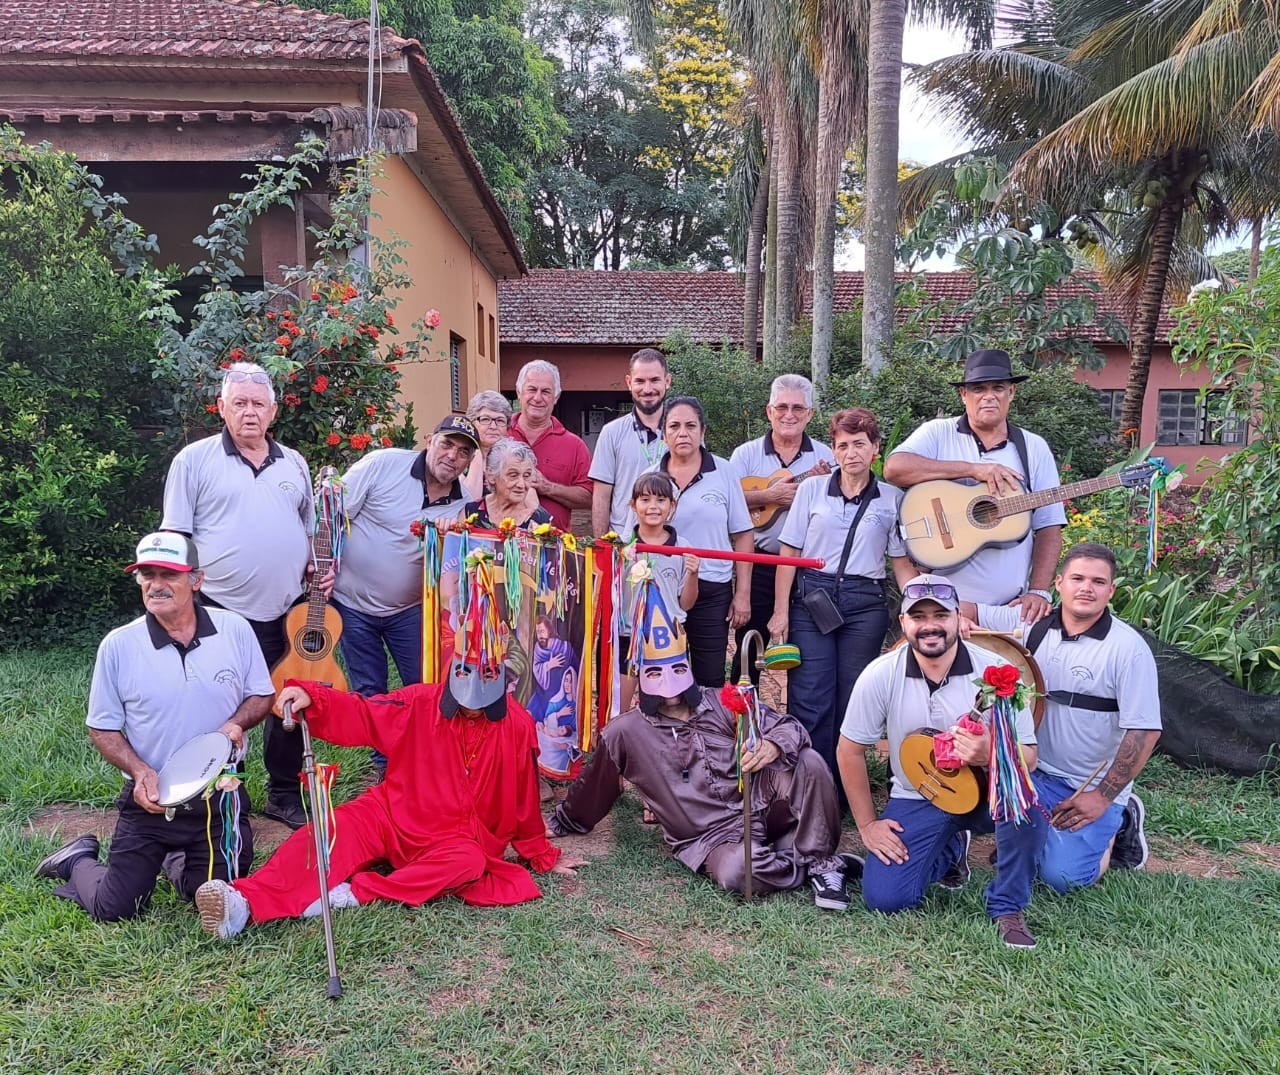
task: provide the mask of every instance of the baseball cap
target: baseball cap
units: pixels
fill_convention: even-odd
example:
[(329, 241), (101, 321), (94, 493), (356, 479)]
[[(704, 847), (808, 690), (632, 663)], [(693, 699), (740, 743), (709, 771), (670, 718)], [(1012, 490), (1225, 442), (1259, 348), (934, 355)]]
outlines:
[(475, 425), (470, 419), (463, 415), (450, 414), (440, 421), (435, 428), (434, 433), (452, 434), (464, 437), (470, 440), (478, 450), (480, 443), (479, 436)]
[(931, 601), (950, 611), (958, 611), (958, 595), (954, 584), (944, 577), (932, 574), (921, 574), (909, 580), (902, 588), (902, 612), (907, 613), (916, 605), (923, 601)]
[(132, 572), (141, 567), (150, 566), (165, 568), (181, 572), (187, 572), (199, 569), (198, 553), (194, 541), (178, 532), (159, 531), (146, 535), (138, 544), (135, 554), (135, 561), (125, 568), (125, 572)]

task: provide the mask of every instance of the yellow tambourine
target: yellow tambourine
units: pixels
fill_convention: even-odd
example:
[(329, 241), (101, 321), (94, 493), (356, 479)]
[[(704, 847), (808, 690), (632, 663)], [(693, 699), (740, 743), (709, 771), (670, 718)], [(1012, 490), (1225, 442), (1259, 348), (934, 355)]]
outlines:
[(797, 645), (789, 643), (777, 643), (766, 648), (763, 655), (763, 665), (767, 670), (784, 671), (792, 669), (800, 665), (801, 661), (800, 651)]

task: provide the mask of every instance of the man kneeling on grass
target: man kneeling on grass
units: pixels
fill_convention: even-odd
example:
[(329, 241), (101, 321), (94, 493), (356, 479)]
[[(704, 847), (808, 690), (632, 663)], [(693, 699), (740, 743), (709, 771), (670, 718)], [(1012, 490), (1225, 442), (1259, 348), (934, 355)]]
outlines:
[[(547, 821), (550, 836), (587, 833), (606, 816), (620, 795), (622, 777), (632, 782), (655, 816), (669, 848), (689, 869), (705, 873), (727, 891), (742, 891), (744, 884), (743, 810), (737, 775), (737, 720), (712, 689), (695, 686), (683, 628), (667, 611), (657, 585), (647, 584), (645, 621), (639, 626), (639, 706), (607, 723), (589, 764)], [(761, 705), (763, 743), (742, 756), (742, 770), (751, 774), (753, 887), (763, 893), (794, 889), (810, 882), (818, 907), (835, 910), (847, 909), (846, 877), (857, 878), (863, 865), (857, 856), (836, 854), (840, 828), (835, 786), (823, 758), (810, 747), (807, 732), (795, 718)]]
[[(580, 864), (549, 843), (539, 809), (535, 726), (529, 713), (506, 693), (501, 654), (484, 652), (483, 642), (494, 635), (480, 632), (464, 617), (446, 684), (416, 685), (368, 699), (313, 683), (288, 683), (277, 699), (282, 714), (286, 703), (309, 720), (313, 735), (340, 746), (372, 746), (388, 757), (384, 780), (335, 810), (329, 869), (329, 906), (343, 909), (383, 899), (415, 906), (447, 894), (477, 906), (511, 905), (541, 897), (540, 890), (524, 865), (503, 859), (508, 844), (535, 871), (569, 874)], [(257, 873), (231, 884), (213, 880), (195, 893), (203, 929), (225, 939), (241, 931), (247, 924), (321, 913), (310, 826), (295, 832)]]

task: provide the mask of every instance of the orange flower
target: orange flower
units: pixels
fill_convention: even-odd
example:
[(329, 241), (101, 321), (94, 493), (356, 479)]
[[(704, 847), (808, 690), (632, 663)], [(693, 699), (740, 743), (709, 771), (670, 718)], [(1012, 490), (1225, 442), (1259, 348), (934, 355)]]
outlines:
[(312, 390), (317, 393), (323, 394), (329, 387), (329, 381), (326, 375), (321, 374), (314, 379), (312, 385)]
[[(337, 447), (341, 443), (342, 440), (340, 435), (335, 432), (331, 432), (326, 439), (326, 445)], [(355, 438), (353, 436), (353, 444)]]
[(214, 414), (218, 413), (218, 408), (216, 403), (211, 403), (206, 405), (206, 411), (209, 413)]
[(229, 352), (228, 357), (231, 362), (235, 362), (244, 361), (247, 356), (246, 352), (240, 347), (236, 347)]
[(282, 348), (288, 348), (292, 342), (292, 337), (286, 333), (276, 338), (275, 343)]
[(370, 405), (365, 408), (366, 416), (370, 417), (374, 417), (377, 413), (377, 409), (374, 405)]
[(351, 446), (357, 450), (364, 450), (371, 443), (372, 439), (369, 435), (363, 434), (353, 434), (350, 439)]
[(392, 441), (390, 437), (385, 435), (381, 437), (381, 443), (383, 447), (392, 447)]

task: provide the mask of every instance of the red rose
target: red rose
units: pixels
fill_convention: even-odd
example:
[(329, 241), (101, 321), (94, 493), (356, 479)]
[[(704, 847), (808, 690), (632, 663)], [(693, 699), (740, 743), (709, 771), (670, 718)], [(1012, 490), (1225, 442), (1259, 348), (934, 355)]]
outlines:
[(392, 348), (392, 352), (395, 357), (403, 357), (405, 352), (403, 346), (397, 345)]
[(328, 377), (322, 374), (318, 376), (313, 380), (312, 387), (312, 391), (323, 394), (329, 386)]
[(989, 666), (985, 669), (983, 677), (984, 682), (993, 688), (995, 693), (999, 697), (1011, 697), (1015, 692), (1020, 682), (1020, 670), (1011, 664)]
[(335, 447), (341, 444), (342, 438), (335, 432), (329, 434), (326, 440), (326, 444), (330, 446)]

